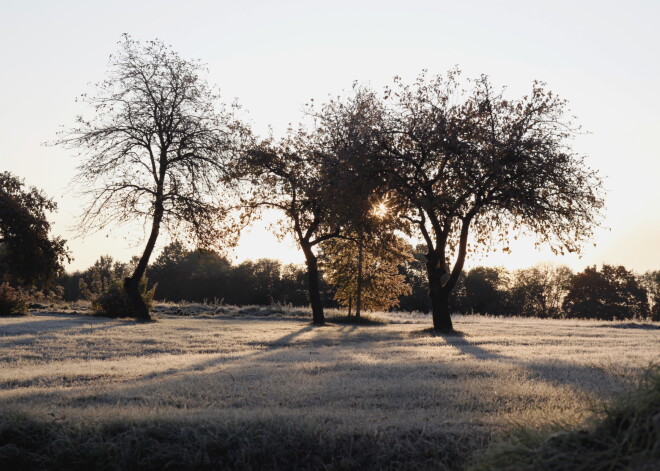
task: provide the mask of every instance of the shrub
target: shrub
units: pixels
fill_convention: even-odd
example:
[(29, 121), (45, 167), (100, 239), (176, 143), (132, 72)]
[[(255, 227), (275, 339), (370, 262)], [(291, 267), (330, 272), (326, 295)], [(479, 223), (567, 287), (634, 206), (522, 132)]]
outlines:
[(28, 311), (28, 305), (27, 300), (23, 292), (19, 289), (14, 289), (7, 283), (2, 283), (0, 286), (0, 316), (27, 315)]
[(646, 373), (636, 391), (628, 397), (623, 397), (606, 406), (579, 430), (561, 429), (554, 433), (519, 430), (510, 442), (496, 445), (486, 452), (472, 471), (487, 470), (491, 471), (538, 470), (566, 471), (629, 470), (660, 470), (660, 365), (654, 365)]
[[(96, 298), (92, 302), (92, 307), (95, 315), (107, 317), (117, 318), (136, 317), (133, 307), (126, 293), (121, 279), (115, 279), (109, 285), (107, 290), (103, 292)], [(153, 299), (156, 287), (156, 284), (149, 290), (147, 289), (148, 279), (142, 278), (139, 285), (140, 293), (149, 311), (151, 311), (153, 303)]]

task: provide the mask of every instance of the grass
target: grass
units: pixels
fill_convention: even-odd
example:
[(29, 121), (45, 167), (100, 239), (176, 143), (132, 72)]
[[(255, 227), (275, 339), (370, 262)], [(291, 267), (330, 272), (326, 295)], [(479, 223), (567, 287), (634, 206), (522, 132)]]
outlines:
[(593, 416), (577, 429), (556, 424), (547, 431), (537, 431), (524, 428), (515, 431), (510, 439), (492, 446), (481, 456), (478, 464), (473, 467), (471, 471), (513, 471), (531, 469), (542, 471), (603, 471), (619, 469), (649, 471), (660, 469), (660, 365), (655, 364), (645, 373), (637, 389), (632, 393), (600, 406)]
[(469, 450), (484, 443), (483, 438), (452, 433), (434, 434), (422, 430), (410, 431), (403, 435), (395, 433), (370, 433), (357, 435), (349, 433), (328, 433), (316, 427), (290, 423), (286, 420), (224, 422), (206, 418), (172, 420), (108, 421), (101, 423), (81, 423), (68, 420), (38, 421), (24, 416), (0, 417), (0, 454), (0, 463), (6, 469), (95, 469), (99, 470), (134, 469), (358, 469), (455, 469)]
[(423, 333), (430, 323), (428, 315), (377, 313), (388, 324), (368, 326), (333, 324), (320, 328), (309, 325), (309, 316), (288, 308), (268, 309), (157, 305), (158, 323), (147, 324), (68, 313), (36, 313), (26, 318), (0, 318), (0, 468), (24, 467), (63, 468), (99, 463), (98, 469), (179, 467), (253, 469), (379, 469), (460, 469), (468, 466), (472, 453), (510, 434), (520, 422), (540, 431), (551, 421), (579, 427), (595, 404), (629, 391), (644, 367), (657, 357), (660, 345), (656, 324), (634, 326), (599, 321), (516, 319), (458, 316), (454, 319), (461, 336), (435, 336)]

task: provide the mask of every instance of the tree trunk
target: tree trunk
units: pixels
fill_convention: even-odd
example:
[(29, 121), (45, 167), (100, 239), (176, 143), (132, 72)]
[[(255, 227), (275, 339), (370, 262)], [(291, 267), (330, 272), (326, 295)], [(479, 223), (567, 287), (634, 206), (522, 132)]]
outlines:
[(447, 276), (446, 269), (440, 265), (433, 255), (427, 255), (427, 270), (429, 285), (429, 295), (431, 300), (433, 323), (433, 329), (437, 331), (446, 332), (453, 332), (453, 325), (449, 309), (449, 296), (451, 288), (443, 286), (443, 281)]
[(357, 283), (356, 306), (356, 315), (355, 313), (356, 318), (359, 318), (361, 313), (361, 302), (362, 286), (363, 252), (363, 248), (362, 244), (358, 244), (359, 249), (358, 256), (358, 272)]
[(348, 316), (350, 317), (352, 313), (352, 297), (349, 297), (348, 302)]
[(444, 332), (453, 332), (453, 324), (451, 318), (449, 307), (449, 290), (442, 289), (431, 293), (432, 312), (433, 320), (433, 326), (434, 330)]
[(133, 311), (136, 319), (140, 321), (147, 322), (152, 320), (149, 311), (140, 294), (139, 285), (140, 280), (132, 277), (128, 277), (124, 279), (124, 288), (132, 305)]
[(144, 321), (151, 321), (152, 319), (148, 309), (140, 293), (139, 286), (140, 282), (146, 271), (147, 265), (154, 248), (159, 232), (160, 225), (163, 215), (163, 211), (162, 204), (156, 203), (156, 207), (150, 235), (143, 253), (132, 275), (124, 279), (124, 288), (131, 302), (137, 320)]
[(312, 250), (312, 248), (307, 242), (300, 242), (305, 255), (308, 275), (308, 287), (313, 319), (312, 322), (315, 325), (324, 325), (324, 314), (321, 301), (319, 276), (317, 259)]

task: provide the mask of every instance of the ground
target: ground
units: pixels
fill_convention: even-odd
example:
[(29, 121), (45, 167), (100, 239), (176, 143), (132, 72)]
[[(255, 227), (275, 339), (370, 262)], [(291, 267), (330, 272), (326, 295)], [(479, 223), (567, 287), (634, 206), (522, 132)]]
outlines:
[(181, 316), (181, 308), (162, 307), (155, 323), (141, 324), (72, 313), (36, 313), (28, 317), (0, 318), (0, 411), (18, 411), (38, 421), (67, 421), (91, 423), (144, 420), (215, 421), (234, 424), (273, 423), (316, 431), (326, 436), (438, 436), (444, 434), (466, 438), (473, 449), (520, 424), (539, 427), (552, 421), (580, 422), (594, 403), (625, 391), (660, 352), (660, 325), (650, 324), (457, 316), (454, 321), (460, 335), (438, 337), (429, 332), (430, 318), (417, 314), (380, 314), (389, 324), (364, 326), (332, 325), (313, 327), (301, 313), (219, 308), (198, 312), (193, 316)]

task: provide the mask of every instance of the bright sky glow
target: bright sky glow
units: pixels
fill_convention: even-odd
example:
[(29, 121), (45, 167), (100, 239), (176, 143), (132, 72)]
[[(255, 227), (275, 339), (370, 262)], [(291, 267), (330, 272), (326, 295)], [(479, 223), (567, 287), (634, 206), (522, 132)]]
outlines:
[[(160, 38), (186, 58), (200, 58), (210, 69), (209, 82), (219, 85), (226, 102), (237, 98), (247, 111), (256, 133), (266, 133), (269, 124), (280, 135), (289, 123), (300, 120), (302, 104), (312, 98), (321, 102), (330, 94), (349, 89), (354, 79), (380, 88), (396, 74), (411, 80), (423, 69), (440, 74), (457, 64), (469, 78), (486, 72), (496, 84), (507, 85), (511, 96), (524, 95), (534, 78), (546, 81), (550, 89), (569, 100), (572, 110), (587, 133), (574, 141), (575, 150), (588, 156), (588, 164), (607, 178), (606, 219), (592, 246), (587, 246), (582, 257), (556, 257), (546, 250), (536, 251), (530, 241), (522, 239), (511, 244), (512, 253), (469, 258), (468, 264), (502, 265), (515, 269), (543, 261), (565, 263), (575, 269), (594, 263), (623, 264), (638, 271), (660, 268), (660, 148), (656, 143), (660, 128), (660, 94), (657, 86), (660, 75), (660, 2), (654, 0), (610, 1), (395, 1), (277, 1), (89, 1), (3, 0), (0, 18), (0, 169), (10, 171), (45, 191), (60, 204), (53, 231), (67, 239), (76, 259), (68, 269), (84, 269), (105, 253), (123, 261), (142, 251), (142, 232), (121, 228), (76, 240), (70, 226), (83, 205), (66, 190), (77, 164), (70, 152), (41, 144), (55, 139), (60, 125), (71, 126), (76, 115), (86, 112), (74, 98), (105, 77), (108, 55), (116, 51), (122, 32), (141, 40)], [(291, 240), (280, 242), (265, 229), (270, 220), (245, 233), (233, 259), (272, 257), (299, 263), (304, 259)]]

